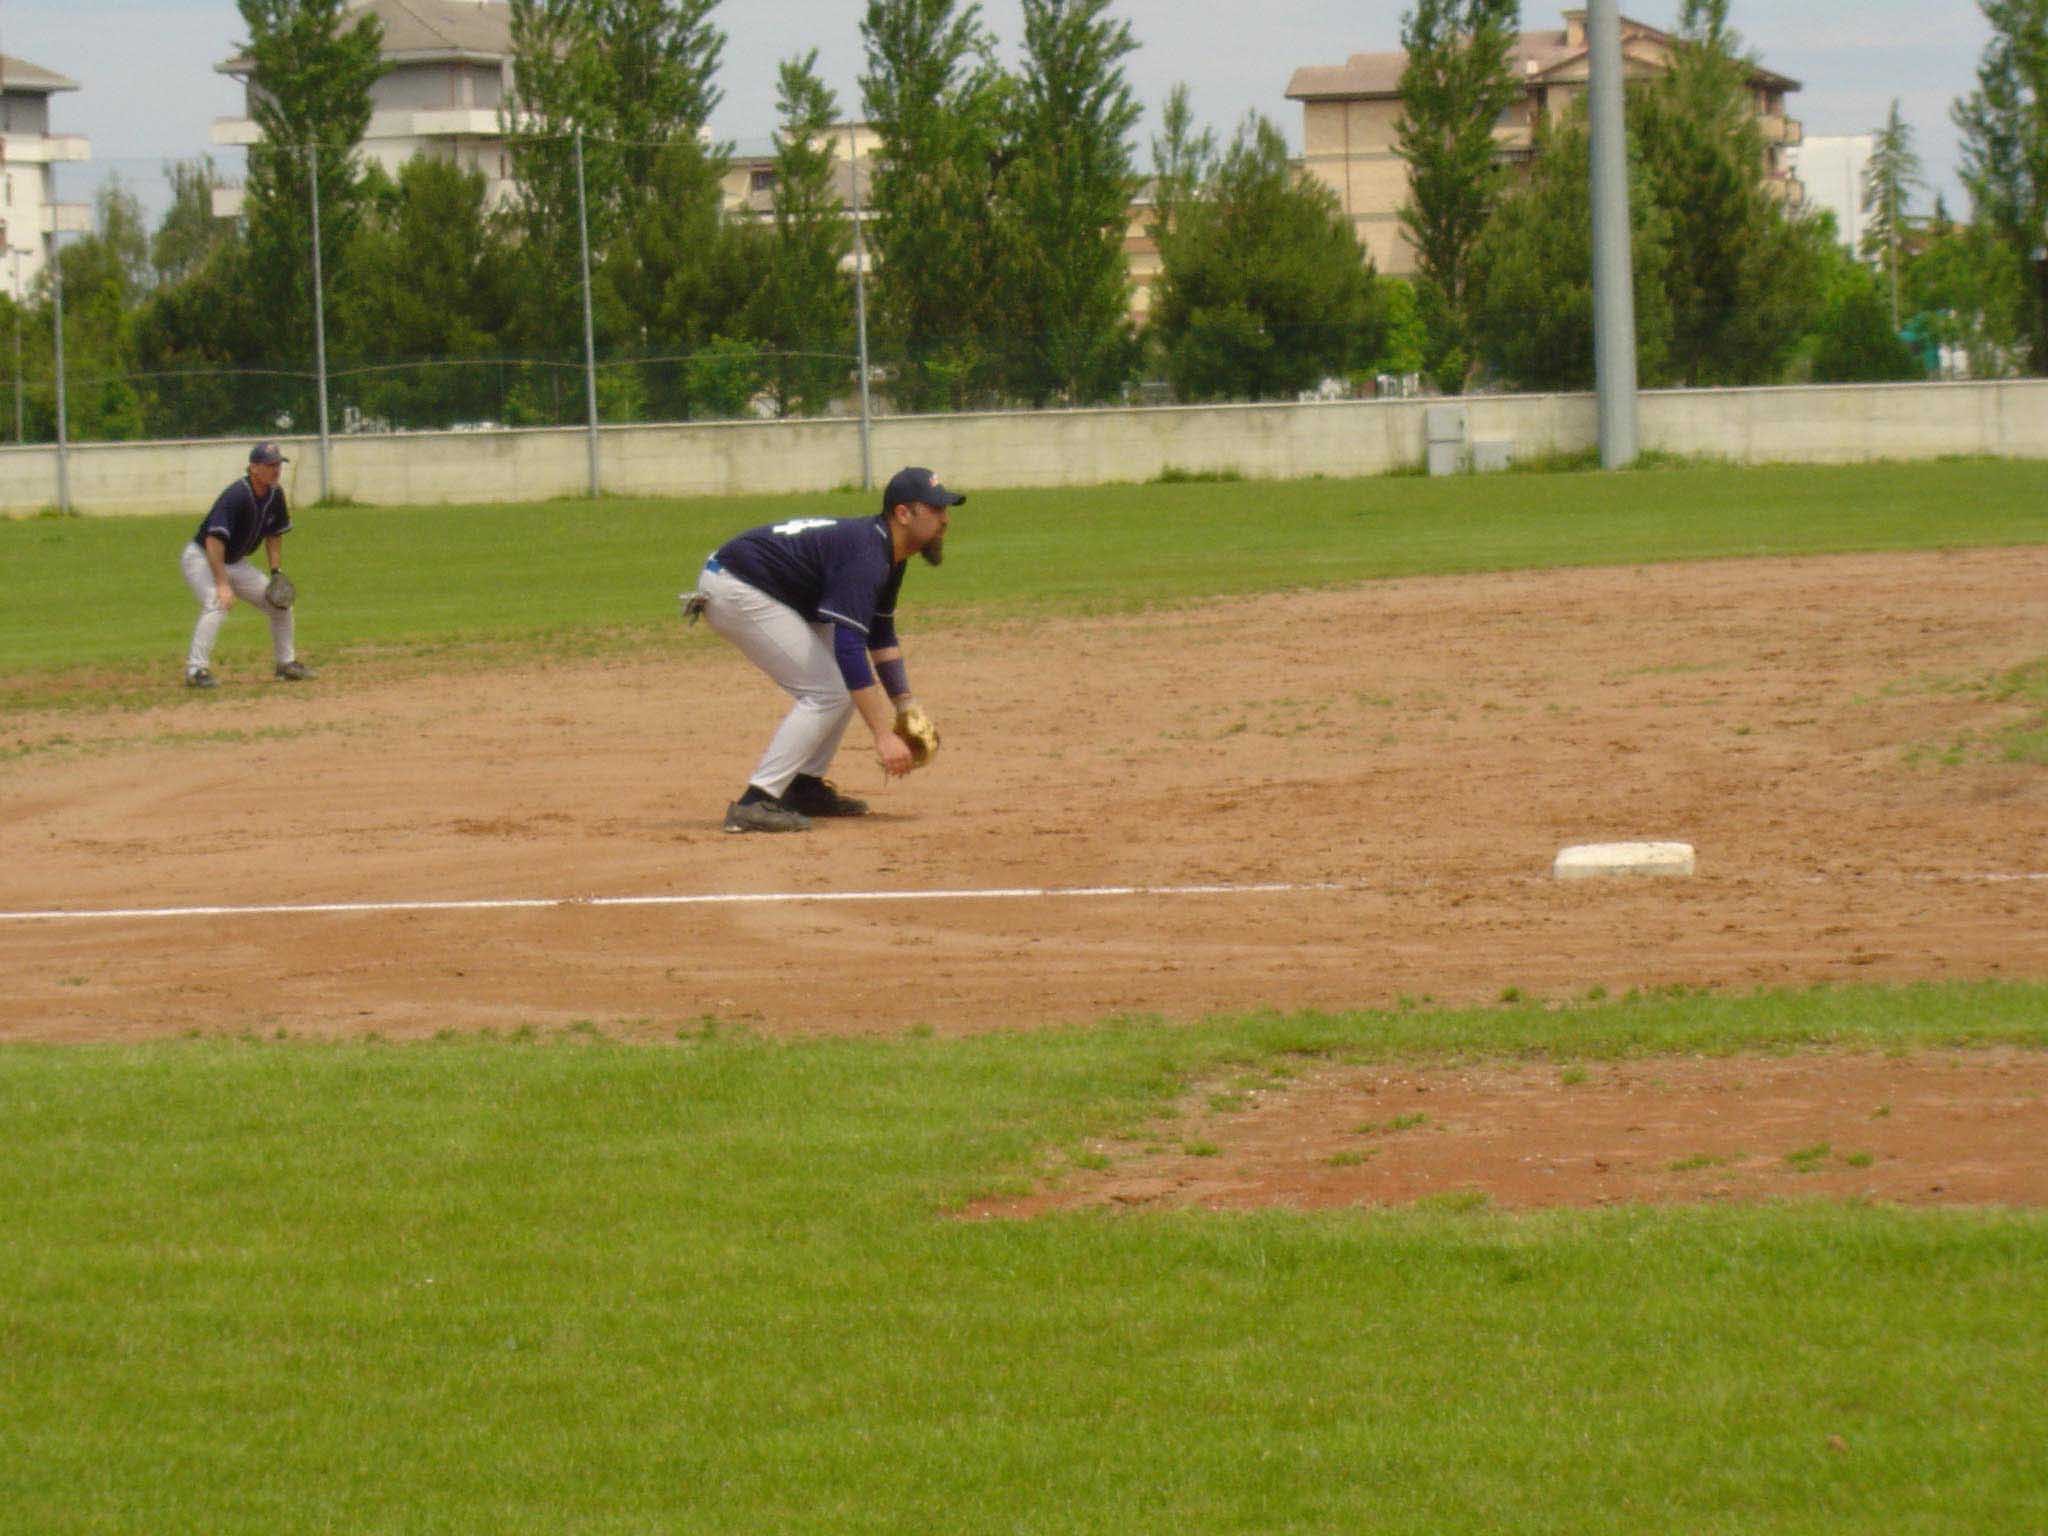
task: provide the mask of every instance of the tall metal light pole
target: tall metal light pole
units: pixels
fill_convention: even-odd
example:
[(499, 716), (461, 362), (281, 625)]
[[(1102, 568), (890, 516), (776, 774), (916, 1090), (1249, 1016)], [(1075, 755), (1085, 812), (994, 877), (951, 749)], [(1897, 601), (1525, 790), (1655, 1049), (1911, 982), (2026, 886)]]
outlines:
[(1595, 358), (1599, 451), (1603, 469), (1625, 468), (1638, 458), (1636, 347), (1628, 195), (1625, 94), (1617, 0), (1590, 0), (1588, 22), (1590, 57), (1591, 179)]
[(582, 131), (579, 127), (575, 135), (574, 144), (579, 225), (579, 244), (581, 268), (587, 425), (588, 493), (594, 500), (600, 493), (598, 414), (595, 385), (593, 310), (591, 292), (590, 261)]
[(328, 381), (324, 337), (324, 298), (320, 230), (319, 175), (319, 146), (316, 141), (309, 149), (311, 171), (312, 263), (320, 456), (320, 498), (323, 503), (329, 499), (331, 444), (329, 425)]
[(859, 431), (863, 490), (872, 489), (871, 428), (868, 340), (865, 289), (864, 234), (861, 215), (858, 156), (857, 124), (848, 123), (849, 175), (854, 232), (860, 419)]

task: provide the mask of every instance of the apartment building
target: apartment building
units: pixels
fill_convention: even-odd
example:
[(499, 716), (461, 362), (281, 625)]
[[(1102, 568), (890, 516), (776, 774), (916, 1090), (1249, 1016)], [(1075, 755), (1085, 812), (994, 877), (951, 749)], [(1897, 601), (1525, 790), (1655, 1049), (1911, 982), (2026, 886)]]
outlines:
[[(1408, 56), (1395, 52), (1354, 54), (1341, 66), (1308, 66), (1294, 71), (1285, 95), (1303, 105), (1303, 167), (1331, 186), (1380, 273), (1405, 276), (1416, 271), (1415, 255), (1397, 216), (1409, 196), (1407, 165), (1398, 154), (1398, 124), (1402, 115), (1400, 84)], [(1501, 115), (1493, 130), (1498, 156), (1513, 166), (1533, 159), (1537, 124), (1560, 117), (1587, 90), (1590, 70), (1585, 10), (1565, 10), (1562, 29), (1520, 33), (1510, 53), (1510, 67), (1522, 87), (1522, 96)], [(1748, 80), (1753, 109), (1767, 145), (1761, 173), (1778, 196), (1795, 205), (1804, 195), (1787, 153), (1801, 140), (1801, 125), (1786, 115), (1786, 95), (1801, 88), (1798, 82), (1758, 66)], [(1624, 16), (1621, 23), (1624, 70), (1630, 81), (1650, 79), (1669, 71), (1679, 42), (1669, 34)]]
[[(385, 72), (371, 89), (372, 113), (359, 152), (394, 176), (407, 160), (422, 154), (484, 174), (487, 206), (496, 208), (512, 196), (515, 185), (500, 114), (511, 88), (510, 7), (506, 0), (350, 0), (344, 26), (366, 11), (382, 21)], [(210, 135), (216, 144), (246, 148), (262, 138), (254, 116), (253, 60), (238, 55), (215, 68), (241, 82), (252, 106), (242, 117), (217, 120)], [(223, 218), (239, 215), (243, 190), (237, 186), (217, 189), (214, 212)]]
[(62, 232), (90, 232), (92, 215), (88, 204), (62, 203), (57, 196), (56, 166), (90, 160), (89, 141), (83, 136), (51, 132), (51, 97), (80, 89), (76, 81), (24, 60), (0, 54), (0, 234), (0, 288), (18, 300), (31, 291), (46, 263), (53, 235)]

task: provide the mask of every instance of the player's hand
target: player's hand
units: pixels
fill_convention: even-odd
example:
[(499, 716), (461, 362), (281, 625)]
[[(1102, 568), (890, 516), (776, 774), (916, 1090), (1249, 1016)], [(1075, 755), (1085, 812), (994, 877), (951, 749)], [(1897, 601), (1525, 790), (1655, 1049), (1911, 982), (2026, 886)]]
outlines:
[(224, 612), (235, 606), (237, 600), (236, 595), (229, 583), (224, 580), (216, 584), (216, 596), (219, 609)]
[(875, 735), (876, 756), (886, 775), (896, 777), (908, 773), (915, 766), (915, 760), (908, 744), (892, 730), (884, 730)]

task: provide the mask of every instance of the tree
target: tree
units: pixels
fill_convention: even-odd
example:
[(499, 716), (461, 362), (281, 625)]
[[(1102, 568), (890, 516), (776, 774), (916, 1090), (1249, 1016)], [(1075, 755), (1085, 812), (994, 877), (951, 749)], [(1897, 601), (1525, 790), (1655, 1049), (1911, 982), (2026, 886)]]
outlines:
[[(64, 334), (67, 376), (66, 403), (68, 435), (81, 440), (131, 440), (145, 435), (146, 407), (134, 376), (134, 317), (151, 279), (146, 225), (138, 201), (111, 177), (95, 196), (93, 234), (59, 247), (55, 259), (61, 265), (64, 288)], [(35, 329), (44, 337), (51, 336), (52, 306), (47, 278), (42, 285), (44, 314)], [(54, 433), (54, 395), (50, 396), (49, 433)], [(42, 342), (37, 351), (53, 350), (53, 343)]]
[(1865, 170), (1861, 190), (1867, 217), (1860, 254), (1882, 262), (1889, 282), (1892, 329), (1896, 332), (1900, 323), (1900, 285), (1902, 246), (1907, 224), (1907, 208), (1914, 191), (1924, 188), (1921, 161), (1913, 149), (1911, 128), (1902, 118), (1899, 100), (1893, 100), (1885, 125), (1876, 132), (1873, 152)]
[(1670, 360), (1675, 378), (1691, 386), (1766, 383), (1780, 377), (1800, 336), (1810, 330), (1821, 305), (1822, 246), (1809, 222), (1790, 219), (1765, 185), (1763, 139), (1750, 107), (1748, 80), (1755, 65), (1739, 53), (1740, 40), (1727, 24), (1727, 0), (1686, 0), (1672, 67), (1665, 77), (1629, 98), (1630, 132), (1649, 180), (1648, 190), (1670, 222), (1670, 254), (1662, 280), (1672, 311)]
[(1177, 394), (1182, 400), (1287, 398), (1372, 360), (1380, 349), (1385, 319), (1374, 301), (1375, 276), (1333, 192), (1319, 181), (1296, 174), (1278, 127), (1254, 113), (1196, 190), (1179, 203), (1161, 248), (1163, 271), (1154, 295), (1151, 323)]
[(508, 306), (509, 254), (485, 212), (485, 178), (448, 162), (418, 155), (401, 167), (395, 184), (385, 179), (348, 253), (352, 279), (340, 303), (344, 330), (355, 342), (343, 361), (359, 365), (337, 382), (339, 404), (402, 426), (433, 429), (504, 415), (501, 373), (492, 357)]
[(953, 0), (869, 0), (861, 26), (868, 66), (860, 81), (868, 116), (881, 140), (874, 159), (871, 227), (877, 272), (875, 295), (878, 327), (897, 355), (894, 399), (906, 411), (959, 408), (995, 394), (997, 354), (1007, 341), (1001, 284), (990, 279), (1012, 266), (998, 200), (1009, 155), (1005, 126), (1011, 85), (993, 61), (993, 42), (974, 3), (958, 8)]
[(780, 416), (822, 410), (849, 377), (855, 299), (842, 265), (851, 248), (852, 232), (834, 182), (833, 122), (838, 112), (837, 98), (817, 74), (817, 49), (783, 63), (778, 72), (778, 128), (772, 227), (760, 284), (750, 304), (745, 329), (767, 347), (764, 382)]
[(576, 140), (581, 135), (584, 207), (592, 256), (598, 329), (603, 342), (641, 352), (690, 345), (691, 338), (669, 332), (678, 292), (709, 283), (709, 272), (724, 253), (702, 244), (672, 246), (663, 236), (716, 228), (726, 150), (706, 143), (702, 133), (719, 99), (715, 77), (725, 38), (708, 20), (719, 0), (510, 0), (513, 82), (503, 111), (521, 194), (512, 215), (520, 230), (519, 302), (513, 327), (520, 342), (560, 358), (581, 350), (581, 308), (561, 301), (581, 287)]
[(1890, 321), (1888, 305), (1877, 275), (1865, 264), (1848, 256), (1839, 243), (1830, 239), (1824, 301), (1814, 332), (1806, 344), (1813, 383), (1844, 383), (1905, 381), (1925, 378), (1925, 369)]
[(1402, 116), (1397, 127), (1397, 151), (1408, 166), (1411, 197), (1398, 214), (1417, 255), (1417, 284), (1425, 311), (1439, 321), (1430, 369), (1442, 389), (1461, 389), (1470, 364), (1471, 255), (1501, 195), (1505, 178), (1492, 138), (1495, 123), (1523, 94), (1508, 65), (1519, 17), (1519, 0), (1417, 0), (1416, 8), (1403, 17), (1402, 42), (1407, 56), (1401, 79)]
[(180, 281), (196, 270), (232, 234), (232, 224), (213, 215), (212, 198), (221, 181), (210, 156), (198, 162), (172, 162), (165, 165), (165, 175), (171, 186), (171, 202), (149, 244), (155, 285)]
[(322, 279), (346, 282), (342, 254), (353, 240), (365, 199), (363, 172), (356, 152), (371, 115), (370, 88), (383, 72), (381, 23), (369, 12), (349, 12), (345, 0), (236, 0), (250, 37), (242, 52), (251, 60), (251, 113), (261, 135), (248, 151), (244, 223), (252, 258), (248, 271), (271, 323), (248, 338), (255, 361), (305, 369), (313, 353), (312, 184), (317, 172)]
[(2026, 268), (2009, 243), (1987, 225), (1953, 226), (1942, 220), (1931, 230), (1929, 244), (1906, 266), (1905, 283), (1907, 304), (1931, 345), (1944, 350), (1972, 378), (1995, 378), (2013, 375), (2026, 350), (2029, 295)]
[(1979, 0), (1979, 6), (1993, 33), (1979, 64), (1977, 89), (1956, 103), (1951, 114), (1963, 137), (1961, 175), (1973, 201), (1973, 221), (1987, 225), (2026, 275), (2024, 325), (2034, 372), (2048, 372), (2048, 255), (2042, 248), (2048, 233), (2048, 0)]
[[(1473, 252), (1475, 297), (1473, 331), (1480, 357), (1491, 371), (1514, 386), (1539, 390), (1584, 390), (1595, 384), (1590, 134), (1583, 108), (1560, 124), (1540, 126), (1529, 181), (1506, 199)], [(1650, 181), (1633, 142), (1629, 163), (1631, 242), (1638, 380), (1649, 387), (1667, 377), (1671, 316), (1662, 278), (1670, 256), (1668, 219), (1650, 191)]]
[(1109, 0), (1023, 0), (1025, 59), (1016, 98), (1017, 149), (1007, 192), (1017, 225), (1011, 281), (1019, 353), (1010, 373), (1010, 384), (1031, 402), (1093, 403), (1114, 396), (1135, 365), (1135, 342), (1128, 319), (1130, 280), (1125, 248), (1131, 200), (1137, 187), (1130, 136), (1141, 111), (1125, 79), (1121, 62), (1138, 48), (1127, 23), (1106, 18)]

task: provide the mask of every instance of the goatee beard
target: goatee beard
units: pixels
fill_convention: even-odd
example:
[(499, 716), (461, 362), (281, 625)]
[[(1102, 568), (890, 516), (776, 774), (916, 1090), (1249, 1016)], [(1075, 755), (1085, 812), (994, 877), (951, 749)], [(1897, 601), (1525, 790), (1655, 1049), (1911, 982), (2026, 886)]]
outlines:
[(943, 543), (944, 535), (940, 534), (923, 547), (919, 552), (922, 559), (931, 566), (937, 567), (942, 564), (944, 556)]

